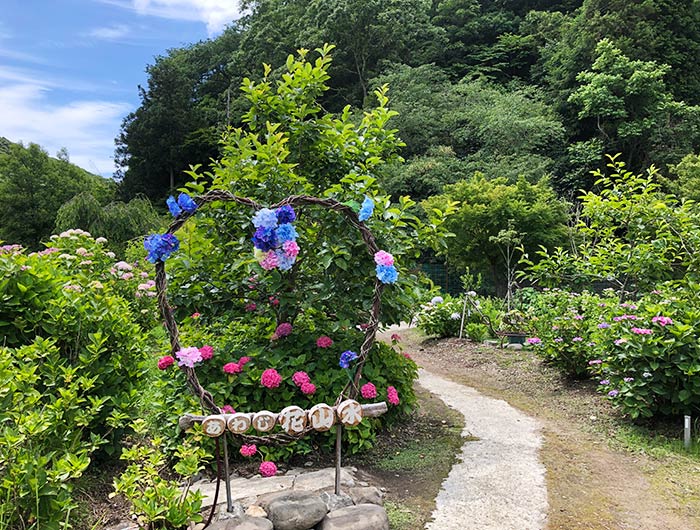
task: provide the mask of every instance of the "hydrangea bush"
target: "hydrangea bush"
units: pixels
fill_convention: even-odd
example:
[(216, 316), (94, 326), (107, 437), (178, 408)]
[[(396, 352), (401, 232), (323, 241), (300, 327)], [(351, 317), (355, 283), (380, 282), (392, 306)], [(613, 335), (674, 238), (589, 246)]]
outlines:
[(148, 274), (136, 264), (117, 261), (102, 239), (94, 239), (82, 230), (69, 230), (52, 238), (46, 250), (30, 253), (20, 247), (8, 245), (0, 248), (0, 333), (4, 337), (0, 355), (0, 521), (12, 528), (27, 528), (32, 520), (38, 528), (53, 529), (68, 521), (75, 504), (71, 497), (71, 480), (81, 475), (89, 465), (96, 449), (111, 452), (137, 407), (146, 364), (144, 329), (155, 324), (154, 286), (149, 281)]

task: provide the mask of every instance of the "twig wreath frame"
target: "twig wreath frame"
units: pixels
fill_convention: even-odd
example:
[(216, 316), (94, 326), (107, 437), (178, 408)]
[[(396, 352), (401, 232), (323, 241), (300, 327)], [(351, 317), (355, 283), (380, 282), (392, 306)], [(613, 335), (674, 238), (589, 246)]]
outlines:
[[(375, 341), (378, 328), (382, 294), (385, 286), (379, 278), (375, 278), (369, 321), (366, 325), (364, 337), (355, 366), (355, 375), (345, 386), (335, 401), (336, 406), (346, 399), (354, 399), (359, 393), (358, 389), (367, 357)], [(266, 208), (275, 209), (284, 206), (301, 206), (308, 205), (319, 206), (343, 215), (350, 225), (359, 231), (367, 249), (372, 257), (380, 250), (372, 232), (359, 217), (352, 207), (331, 198), (324, 199), (308, 195), (292, 195)], [(167, 297), (167, 278), (165, 262), (162, 258), (155, 261), (157, 300), (170, 339), (171, 353), (173, 357), (181, 349), (178, 326)], [(249, 198), (239, 196), (223, 190), (211, 190), (193, 199), (198, 208), (180, 212), (169, 226), (165, 234), (173, 234), (187, 222), (201, 206), (217, 201), (237, 203), (251, 208), (255, 211), (262, 210), (264, 206)], [(208, 410), (213, 414), (220, 414), (220, 409), (214, 401), (212, 394), (202, 386), (193, 367), (179, 365), (185, 374), (187, 383), (190, 389), (199, 400), (203, 409)], [(243, 440), (266, 444), (284, 444), (299, 439), (313, 430), (308, 426), (303, 432), (297, 434), (277, 433), (264, 436), (257, 436), (249, 434), (238, 434)]]

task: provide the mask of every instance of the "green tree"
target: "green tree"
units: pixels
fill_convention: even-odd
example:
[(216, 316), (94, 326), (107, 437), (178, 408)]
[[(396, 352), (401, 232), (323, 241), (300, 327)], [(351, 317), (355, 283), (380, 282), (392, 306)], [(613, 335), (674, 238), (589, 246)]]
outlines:
[(482, 273), (495, 287), (498, 294), (506, 294), (507, 280), (506, 257), (494, 240), (505, 241), (505, 235), (511, 236), (512, 241), (522, 238), (522, 245), (526, 252), (535, 250), (540, 247), (552, 248), (563, 243), (566, 239), (567, 208), (565, 203), (557, 198), (547, 179), (541, 179), (535, 183), (529, 183), (522, 177), (512, 184), (503, 178), (489, 179), (478, 173), (471, 178), (446, 186), (444, 194), (427, 199), (420, 204), (427, 213), (434, 208), (442, 208), (454, 201), (459, 201), (459, 209), (446, 222), (446, 226), (456, 236), (449, 239), (444, 254), (449, 265), (460, 272), (468, 268), (473, 272)]
[(0, 153), (0, 240), (23, 245), (36, 250), (41, 242), (50, 235), (55, 223), (56, 213), (64, 202), (84, 190), (91, 190), (99, 199), (104, 199), (113, 194), (113, 187), (105, 179), (88, 173), (66, 161), (51, 158), (40, 146), (33, 144), (25, 147), (20, 144), (10, 144), (6, 154)]
[(529, 277), (547, 286), (585, 286), (594, 281), (604, 281), (615, 287), (622, 298), (637, 292), (648, 292), (662, 281), (686, 278), (697, 279), (698, 265), (698, 250), (700, 246), (700, 221), (695, 204), (691, 202), (679, 202), (676, 197), (663, 192), (658, 180), (658, 170), (652, 166), (645, 174), (633, 174), (618, 157), (610, 157), (609, 174), (596, 171), (598, 191), (589, 191), (580, 197), (581, 205), (574, 238), (569, 248), (543, 249), (537, 252), (539, 260), (537, 264), (530, 263)]
[(680, 199), (690, 199), (697, 202), (700, 201), (700, 156), (693, 154), (687, 154), (678, 164), (669, 166), (669, 172), (676, 177), (674, 180), (668, 180), (668, 185), (676, 196)]
[(576, 77), (581, 86), (569, 97), (569, 102), (579, 108), (578, 118), (587, 121), (600, 139), (608, 152), (622, 152), (627, 162), (646, 165), (651, 160), (667, 162), (694, 150), (700, 141), (700, 107), (691, 107), (674, 100), (663, 79), (670, 69), (667, 65), (660, 65), (652, 61), (630, 60), (609, 39), (602, 39), (596, 47), (596, 59), (589, 71), (582, 72)]

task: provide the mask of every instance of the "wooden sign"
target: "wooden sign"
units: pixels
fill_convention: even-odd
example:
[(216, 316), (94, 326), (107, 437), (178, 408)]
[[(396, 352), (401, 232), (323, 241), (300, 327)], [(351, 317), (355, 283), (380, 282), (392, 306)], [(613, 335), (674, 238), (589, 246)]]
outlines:
[(227, 426), (230, 431), (235, 434), (242, 434), (249, 430), (251, 426), (252, 422), (251, 414), (241, 413), (235, 413), (228, 416)]
[(224, 434), (226, 429), (235, 434), (243, 435), (252, 428), (261, 433), (270, 432), (279, 424), (288, 435), (299, 435), (305, 433), (308, 427), (316, 431), (323, 432), (330, 430), (337, 423), (347, 426), (356, 426), (366, 417), (377, 417), (387, 412), (387, 406), (385, 402), (362, 405), (354, 400), (344, 400), (336, 408), (321, 402), (307, 411), (297, 406), (290, 406), (277, 413), (266, 411), (261, 411), (253, 413), (241, 413), (213, 415), (204, 417), (186, 414), (181, 417), (179, 422), (181, 430), (187, 430), (195, 423), (201, 422), (204, 434), (210, 437), (218, 437)]
[(295, 435), (303, 433), (305, 431), (307, 423), (307, 412), (297, 406), (288, 406), (281, 411), (278, 416), (278, 421), (284, 431), (290, 435)]
[(308, 413), (309, 421), (311, 426), (315, 431), (324, 432), (330, 430), (335, 423), (336, 418), (334, 409), (325, 403), (319, 403), (311, 408)]
[(363, 415), (362, 407), (356, 400), (345, 400), (338, 405), (337, 410), (337, 416), (341, 423), (346, 426), (356, 426), (362, 421)]
[(252, 424), (255, 430), (262, 432), (267, 432), (271, 431), (275, 427), (277, 420), (277, 415), (269, 411), (263, 411), (254, 413), (252, 420)]

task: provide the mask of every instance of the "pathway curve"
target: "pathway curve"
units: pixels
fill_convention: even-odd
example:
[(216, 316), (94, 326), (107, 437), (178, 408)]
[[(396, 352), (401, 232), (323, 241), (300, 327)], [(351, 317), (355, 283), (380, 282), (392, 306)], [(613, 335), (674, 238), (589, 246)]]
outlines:
[(419, 384), (466, 417), (463, 436), (477, 437), (478, 441), (467, 441), (462, 448), (461, 461), (453, 466), (438, 495), (432, 521), (425, 526), (426, 530), (539, 530), (544, 528), (548, 506), (544, 467), (537, 456), (542, 443), (539, 422), (515, 409), (504, 401), (487, 397), (472, 388), (442, 378), (420, 369)]

